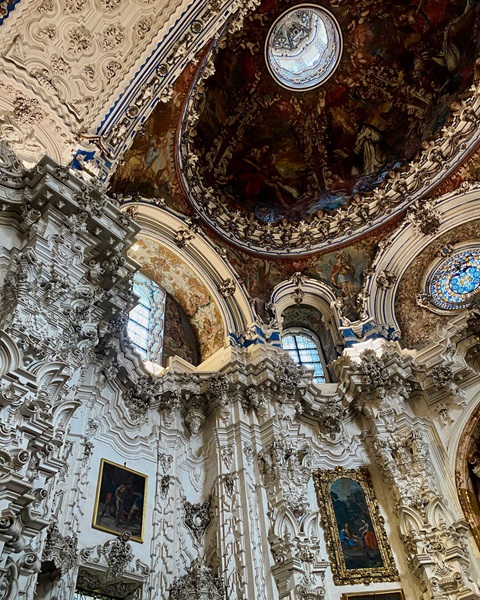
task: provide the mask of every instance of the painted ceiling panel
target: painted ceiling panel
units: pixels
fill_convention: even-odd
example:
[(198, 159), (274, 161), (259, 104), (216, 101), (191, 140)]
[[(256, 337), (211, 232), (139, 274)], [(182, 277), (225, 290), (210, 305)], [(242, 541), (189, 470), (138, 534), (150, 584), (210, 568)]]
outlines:
[(181, 259), (174, 253), (154, 240), (141, 237), (135, 246), (135, 250), (130, 250), (130, 256), (142, 265), (141, 269), (144, 274), (153, 280), (176, 299), (189, 319), (199, 342), (201, 357), (203, 361), (224, 346), (225, 333), (219, 309), (205, 286), (200, 280), (195, 272)]

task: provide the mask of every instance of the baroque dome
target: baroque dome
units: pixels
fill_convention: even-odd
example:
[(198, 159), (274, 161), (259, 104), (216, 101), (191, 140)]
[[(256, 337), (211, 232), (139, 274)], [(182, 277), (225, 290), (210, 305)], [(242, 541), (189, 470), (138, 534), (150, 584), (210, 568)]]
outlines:
[[(479, 8), (469, 0), (428, 0), (420, 2), (336, 1), (321, 7), (333, 15), (341, 30), (344, 48), (336, 70), (313, 90), (290, 90), (276, 81), (267, 62), (271, 32), (283, 13), (305, 5), (265, 0), (244, 24), (241, 30), (221, 36), (210, 48), (200, 66), (184, 108), (182, 121), (177, 136), (177, 171), (189, 201), (204, 220), (227, 240), (260, 254), (302, 254), (344, 243), (393, 217), (441, 181), (467, 146), (458, 143), (474, 135), (474, 128), (466, 126), (464, 116), (478, 52)], [(443, 145), (447, 128), (450, 132), (449, 146)], [(308, 38), (308, 29), (295, 35)]]

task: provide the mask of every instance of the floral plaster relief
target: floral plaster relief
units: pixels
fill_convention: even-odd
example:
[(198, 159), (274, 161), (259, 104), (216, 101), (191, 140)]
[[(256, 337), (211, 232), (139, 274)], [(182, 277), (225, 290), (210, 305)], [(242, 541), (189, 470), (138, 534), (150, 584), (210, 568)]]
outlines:
[(476, 220), (446, 233), (440, 237), (423, 250), (410, 265), (400, 281), (395, 300), (395, 314), (401, 330), (403, 343), (406, 347), (417, 348), (423, 347), (437, 337), (441, 328), (445, 326), (450, 316), (438, 315), (425, 308), (418, 306), (416, 302), (416, 295), (421, 291), (422, 279), (429, 265), (436, 259), (441, 248), (448, 244), (452, 246), (461, 242), (471, 239), (478, 239), (480, 230), (480, 221)]
[(140, 238), (135, 249), (130, 251), (130, 256), (142, 265), (142, 272), (160, 285), (163, 289), (177, 300), (189, 319), (199, 342), (201, 359), (205, 360), (223, 346), (225, 333), (219, 309), (207, 289), (201, 282), (194, 271), (174, 253), (152, 240)]
[(117, 87), (137, 62), (158, 33), (178, 8), (180, 2), (159, 0), (139, 3), (135, 0), (33, 0), (30, 9), (23, 14), (22, 32), (19, 36), (19, 26), (14, 14), (2, 27), (2, 35), (0, 39), (0, 55), (4, 57), (3, 66), (9, 73), (28, 77), (30, 85), (48, 94), (52, 103), (67, 119), (88, 129), (103, 110), (104, 103), (114, 96)]

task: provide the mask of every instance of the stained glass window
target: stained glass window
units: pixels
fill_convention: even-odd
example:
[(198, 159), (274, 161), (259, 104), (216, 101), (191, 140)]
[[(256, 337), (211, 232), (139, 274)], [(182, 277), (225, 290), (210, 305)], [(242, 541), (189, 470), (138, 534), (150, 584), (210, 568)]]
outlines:
[(267, 37), (265, 48), (266, 62), (271, 74), (279, 84), (290, 89), (302, 91), (315, 88), (327, 80), (337, 67), (342, 51), (342, 37), (338, 23), (331, 13), (319, 6), (304, 4), (290, 9), (283, 13), (273, 24)]
[(317, 383), (325, 383), (326, 380), (323, 360), (320, 355), (319, 346), (313, 335), (306, 332), (300, 331), (289, 330), (282, 336), (282, 347), (287, 350), (290, 356), (296, 363), (307, 367), (314, 370), (314, 374), (313, 381)]
[(156, 365), (161, 365), (161, 357), (163, 341), (165, 293), (157, 284), (140, 273), (137, 273), (134, 278), (134, 291), (139, 297), (139, 303), (130, 311), (127, 329), (128, 335), (135, 349), (143, 358), (148, 369), (153, 372), (157, 372)]
[(480, 293), (480, 248), (468, 248), (455, 251), (437, 266), (427, 281), (427, 296), (433, 305), (444, 310), (459, 310), (470, 305), (474, 297)]

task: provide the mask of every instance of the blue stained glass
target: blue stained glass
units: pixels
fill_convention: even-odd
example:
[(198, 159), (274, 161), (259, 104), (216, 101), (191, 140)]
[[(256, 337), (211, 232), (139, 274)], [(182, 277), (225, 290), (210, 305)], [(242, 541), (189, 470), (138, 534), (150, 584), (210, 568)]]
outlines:
[(314, 368), (314, 374), (313, 381), (317, 383), (326, 383), (323, 366), (320, 357), (318, 348), (314, 339), (306, 334), (296, 333), (287, 335), (282, 338), (282, 347), (288, 351), (290, 357), (298, 364), (306, 366), (310, 369)]
[(293, 336), (286, 336), (282, 338), (282, 347), (286, 350), (294, 349), (296, 348), (295, 339)]
[(296, 336), (296, 340), (298, 348), (301, 349), (316, 349), (316, 345), (314, 341), (311, 338)]
[(430, 296), (432, 304), (444, 310), (458, 310), (470, 305), (473, 297), (480, 292), (480, 248), (470, 248), (466, 250), (459, 250), (441, 262), (435, 270), (427, 283), (427, 292)]
[(480, 284), (480, 269), (472, 266), (460, 272), (452, 277), (450, 281), (450, 287), (456, 294), (467, 294), (472, 292), (478, 288)]

